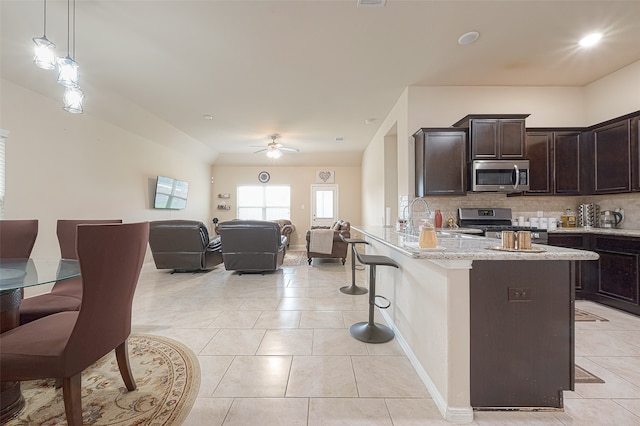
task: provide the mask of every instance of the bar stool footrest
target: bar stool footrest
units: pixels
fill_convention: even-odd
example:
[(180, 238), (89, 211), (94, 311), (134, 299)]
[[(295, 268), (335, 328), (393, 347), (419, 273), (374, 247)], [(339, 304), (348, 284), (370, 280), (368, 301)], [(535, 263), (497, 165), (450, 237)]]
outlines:
[(388, 303), (385, 305), (381, 305), (377, 303), (374, 300), (374, 305), (381, 309), (388, 309), (391, 305), (391, 301), (387, 298), (383, 296), (379, 295), (375, 295), (375, 298), (380, 298), (386, 301)]
[(361, 341), (368, 343), (384, 343), (393, 339), (395, 335), (392, 329), (383, 324), (375, 323), (371, 324), (368, 322), (360, 322), (352, 325), (349, 330), (351, 336)]

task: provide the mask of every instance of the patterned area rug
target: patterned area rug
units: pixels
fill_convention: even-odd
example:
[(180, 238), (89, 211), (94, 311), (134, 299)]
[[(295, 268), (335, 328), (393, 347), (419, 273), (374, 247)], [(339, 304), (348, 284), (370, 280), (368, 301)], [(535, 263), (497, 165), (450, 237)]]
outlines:
[(308, 261), (306, 255), (306, 251), (288, 251), (285, 253), (285, 257), (283, 261), (283, 266), (287, 267), (292, 266), (308, 266)]
[[(83, 425), (180, 425), (188, 414), (196, 399), (200, 384), (200, 368), (195, 354), (188, 348), (179, 342), (158, 336), (144, 335), (131, 335), (129, 339), (129, 359), (138, 390), (128, 392), (122, 380), (113, 351), (82, 373)], [(41, 425), (67, 425), (61, 388), (55, 390), (55, 381), (50, 379), (23, 382), (21, 386), (26, 402), (25, 408), (7, 424), (12, 426)]]
[(596, 315), (580, 309), (576, 308), (574, 309), (575, 315), (575, 321), (593, 321), (608, 322), (608, 320), (604, 318), (600, 317)]

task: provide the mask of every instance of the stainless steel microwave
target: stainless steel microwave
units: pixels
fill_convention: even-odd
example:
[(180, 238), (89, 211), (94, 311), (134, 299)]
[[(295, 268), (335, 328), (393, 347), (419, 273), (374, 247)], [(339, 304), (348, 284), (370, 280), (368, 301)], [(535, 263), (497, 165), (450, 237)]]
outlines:
[(530, 178), (529, 160), (476, 160), (471, 163), (470, 177), (471, 181), (471, 191), (481, 192), (485, 191), (498, 192), (515, 192), (528, 191)]

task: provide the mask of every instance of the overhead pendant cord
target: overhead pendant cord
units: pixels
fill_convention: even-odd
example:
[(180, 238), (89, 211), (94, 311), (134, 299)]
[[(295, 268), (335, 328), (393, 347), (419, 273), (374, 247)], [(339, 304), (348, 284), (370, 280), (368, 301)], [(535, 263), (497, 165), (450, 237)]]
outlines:
[(34, 50), (34, 63), (39, 67), (46, 70), (50, 70), (55, 68), (56, 61), (55, 54), (55, 44), (48, 40), (46, 36), (47, 6), (46, 0), (44, 0), (43, 15), (44, 13), (43, 36), (41, 37), (32, 39), (35, 45)]
[[(63, 97), (64, 107), (65, 110), (72, 113), (83, 113), (83, 106), (84, 92), (78, 87), (79, 71), (79, 65), (72, 59), (71, 52), (75, 57), (75, 35), (76, 1), (73, 0), (73, 22), (71, 18), (71, 13), (70, 0), (68, 0), (68, 37), (67, 42), (68, 49), (66, 57), (57, 59), (59, 70), (58, 79), (58, 83), (65, 87), (65, 92)], [(70, 35), (73, 27), (73, 37)]]

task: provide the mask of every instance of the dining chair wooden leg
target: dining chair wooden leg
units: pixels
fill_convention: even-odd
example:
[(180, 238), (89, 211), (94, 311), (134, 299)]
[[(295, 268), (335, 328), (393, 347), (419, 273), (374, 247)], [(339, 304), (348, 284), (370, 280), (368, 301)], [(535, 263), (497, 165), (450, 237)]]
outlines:
[(83, 425), (82, 418), (81, 381), (81, 372), (71, 377), (65, 377), (63, 380), (63, 396), (66, 416), (68, 425), (71, 426), (79, 426)]
[(136, 384), (130, 366), (128, 354), (128, 340), (125, 340), (123, 343), (116, 347), (116, 357), (120, 372), (124, 382), (128, 390), (132, 391), (136, 389)]

